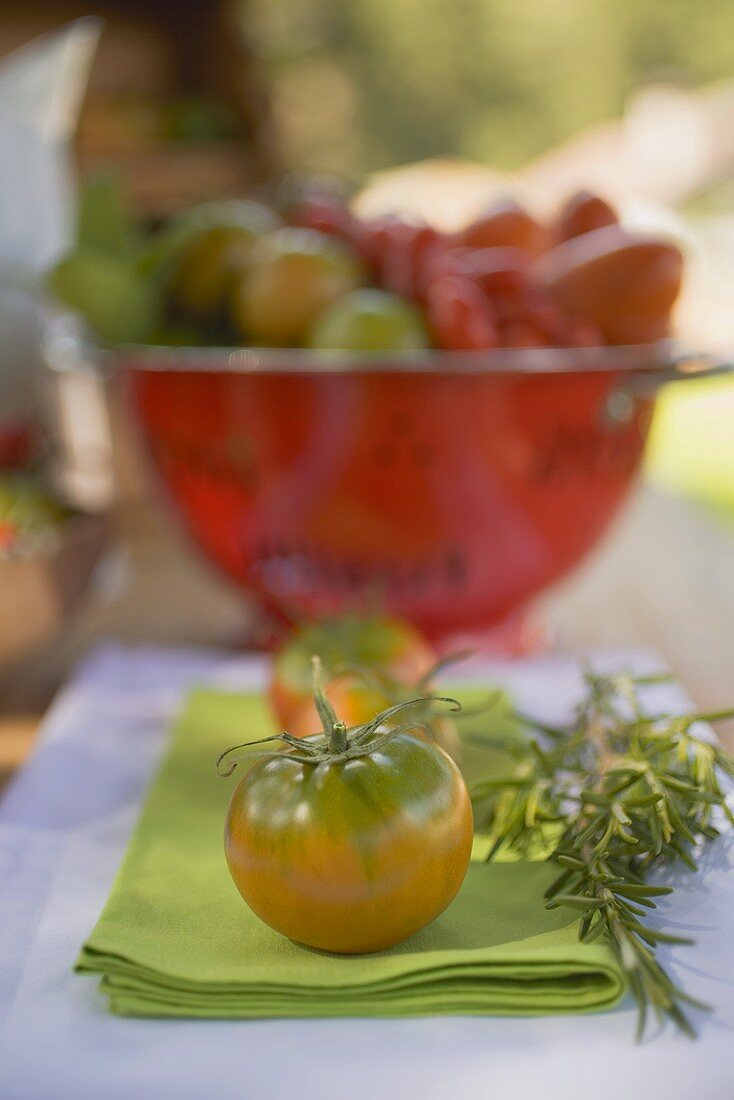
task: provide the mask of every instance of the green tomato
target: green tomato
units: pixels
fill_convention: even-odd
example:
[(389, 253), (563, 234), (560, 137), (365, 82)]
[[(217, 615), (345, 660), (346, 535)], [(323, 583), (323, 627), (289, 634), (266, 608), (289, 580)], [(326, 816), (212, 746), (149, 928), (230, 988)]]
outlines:
[(152, 237), (140, 260), (141, 270), (166, 282), (176, 270), (188, 250), (193, 247), (197, 239), (214, 229), (228, 228), (237, 229), (251, 241), (278, 227), (281, 223), (276, 213), (264, 204), (251, 200), (227, 200), (200, 204), (177, 215), (163, 228)]
[(171, 303), (186, 316), (205, 321), (212, 321), (224, 315), (233, 280), (248, 262), (253, 245), (263, 233), (270, 231), (280, 224), (276, 215), (268, 208), (258, 203), (249, 201), (234, 201), (226, 203), (209, 204), (191, 212), (187, 221), (189, 238), (175, 264), (169, 290)]
[(154, 289), (130, 261), (104, 252), (86, 248), (70, 254), (59, 263), (49, 276), (49, 287), (59, 301), (82, 314), (96, 334), (104, 341), (111, 344), (144, 341), (154, 325), (158, 312), (158, 300)]
[(252, 249), (248, 267), (234, 287), (232, 301), (232, 319), (240, 334), (253, 342), (268, 346), (302, 346), (317, 315), (330, 303), (359, 285), (363, 275), (356, 252), (346, 244), (326, 234), (307, 228), (287, 227), (263, 236)]
[(208, 230), (196, 237), (186, 249), (174, 274), (169, 289), (170, 301), (183, 316), (203, 321), (215, 320), (224, 312), (232, 280), (247, 262), (255, 238), (248, 228), (235, 226), (219, 226)]
[(387, 291), (370, 288), (362, 288), (345, 295), (331, 304), (316, 318), (309, 335), (309, 346), (316, 349), (360, 350), (377, 352), (421, 349), (429, 346), (430, 338), (418, 309), (404, 299)]

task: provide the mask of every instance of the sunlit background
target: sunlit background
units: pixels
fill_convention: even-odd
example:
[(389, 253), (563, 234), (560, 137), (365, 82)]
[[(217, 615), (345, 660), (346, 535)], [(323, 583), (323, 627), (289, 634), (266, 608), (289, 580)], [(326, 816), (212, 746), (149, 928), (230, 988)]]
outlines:
[[(699, 132), (695, 107), (688, 94), (732, 75), (734, 14), (726, 0), (706, 0), (694, 5), (686, 0), (605, 0), (592, 4), (577, 0), (396, 0), (353, 0), (348, 5), (335, 0), (256, 0), (242, 7), (243, 18), (251, 24), (272, 88), (273, 109), (289, 158), (309, 169), (337, 172), (359, 182), (365, 173), (428, 157), (448, 155), (474, 159), (501, 171), (514, 171), (588, 128), (621, 117), (633, 105), (628, 127), (646, 145), (644, 123), (655, 115), (654, 86), (666, 86), (681, 100), (684, 152), (708, 135)], [(674, 172), (686, 171), (687, 157), (678, 156)]]

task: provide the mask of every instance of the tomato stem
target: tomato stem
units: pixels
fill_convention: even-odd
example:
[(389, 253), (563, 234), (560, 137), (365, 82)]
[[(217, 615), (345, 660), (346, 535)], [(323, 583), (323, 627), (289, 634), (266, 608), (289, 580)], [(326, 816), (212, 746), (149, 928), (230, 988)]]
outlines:
[[(379, 713), (368, 723), (348, 728), (344, 722), (340, 721), (322, 691), (318, 682), (318, 664), (315, 668), (317, 682), (316, 703), (324, 725), (323, 734), (317, 737), (298, 739), (286, 731), (264, 738), (232, 746), (219, 755), (215, 764), (218, 774), (223, 777), (231, 775), (239, 762), (230, 756), (238, 751), (249, 758), (286, 758), (296, 762), (313, 765), (334, 763), (365, 756), (380, 748), (392, 738), (408, 730), (419, 728), (431, 733), (429, 725), (416, 719), (397, 725), (391, 720), (398, 714), (409, 708), (430, 703), (447, 702), (452, 712), (459, 712), (462, 708), (458, 701), (449, 697), (425, 696), (396, 704)], [(250, 752), (255, 747), (281, 741), (287, 748), (287, 752)], [(230, 761), (222, 767), (229, 756)]]
[(321, 659), (317, 656), (312, 656), (314, 699), (317, 712), (322, 723), (323, 730), (327, 738), (330, 739), (332, 730), (338, 719), (336, 714), (330, 702), (324, 692), (321, 679)]
[(329, 752), (336, 754), (341, 754), (346, 750), (348, 743), (347, 728), (344, 722), (340, 721), (336, 721), (329, 732)]

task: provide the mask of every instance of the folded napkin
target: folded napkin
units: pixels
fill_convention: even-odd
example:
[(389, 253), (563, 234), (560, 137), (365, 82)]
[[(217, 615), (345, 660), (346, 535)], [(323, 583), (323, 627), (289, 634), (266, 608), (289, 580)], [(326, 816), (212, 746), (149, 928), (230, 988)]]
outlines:
[(98, 973), (111, 1010), (120, 1015), (218, 1017), (416, 1016), (454, 1014), (532, 1014), (592, 1011), (612, 1007), (622, 994), (624, 982), (611, 953), (603, 943), (580, 944), (573, 916), (563, 909), (545, 911), (542, 894), (556, 872), (547, 863), (472, 863), (458, 897), (434, 923), (404, 943), (378, 954), (346, 957), (326, 954), (296, 945), (265, 926), (242, 901), (229, 876), (223, 853), (222, 834), (225, 809), (238, 772), (227, 782), (214, 773), (215, 756), (231, 744), (268, 735), (273, 727), (260, 696), (196, 691), (175, 728), (171, 749), (154, 783), (106, 905), (76, 964), (79, 973)]

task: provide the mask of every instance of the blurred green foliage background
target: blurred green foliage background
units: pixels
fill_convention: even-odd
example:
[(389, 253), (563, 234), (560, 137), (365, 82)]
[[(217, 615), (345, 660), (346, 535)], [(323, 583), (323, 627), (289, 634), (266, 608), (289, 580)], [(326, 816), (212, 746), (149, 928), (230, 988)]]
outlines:
[(357, 181), (366, 172), (435, 155), (454, 154), (474, 158), (501, 169), (512, 169), (595, 121), (620, 115), (628, 93), (648, 82), (664, 80), (691, 86), (734, 75), (734, 0), (248, 0), (247, 21), (258, 42), (273, 88), (274, 107), (290, 163), (307, 170), (334, 172)]

